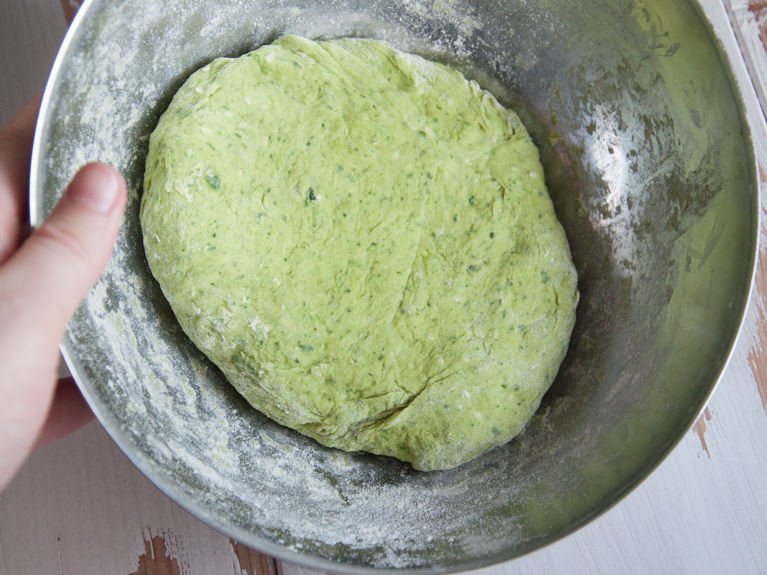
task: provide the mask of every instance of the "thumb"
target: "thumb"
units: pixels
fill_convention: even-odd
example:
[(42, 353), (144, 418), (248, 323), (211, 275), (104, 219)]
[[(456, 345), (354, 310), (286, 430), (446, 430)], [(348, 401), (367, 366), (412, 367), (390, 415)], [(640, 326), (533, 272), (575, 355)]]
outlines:
[(30, 319), (40, 326), (50, 326), (59, 338), (70, 317), (87, 292), (97, 281), (109, 258), (120, 224), (126, 200), (126, 187), (123, 178), (114, 168), (102, 163), (92, 163), (83, 167), (76, 175), (48, 219), (28, 238), (3, 268), (5, 287), (12, 293), (20, 294), (26, 303), (26, 307), (35, 317)]

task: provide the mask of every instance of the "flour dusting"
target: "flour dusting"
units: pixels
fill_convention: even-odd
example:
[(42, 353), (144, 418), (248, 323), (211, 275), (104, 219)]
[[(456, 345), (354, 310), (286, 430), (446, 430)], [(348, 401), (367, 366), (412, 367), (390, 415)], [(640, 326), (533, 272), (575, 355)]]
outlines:
[[(673, 358), (652, 339), (667, 316), (667, 296), (706, 255), (689, 248), (690, 271), (663, 253), (683, 232), (638, 228), (625, 214), (631, 206), (625, 196), (584, 185), (583, 173), (605, 184), (604, 189), (634, 193), (622, 183), (646, 175), (645, 186), (677, 173), (684, 201), (653, 195), (656, 210), (685, 207), (680, 230), (704, 212), (720, 183), (705, 170), (727, 174), (725, 181), (739, 182), (743, 157), (736, 112), (718, 105), (713, 132), (727, 139), (707, 140), (681, 104), (670, 106), (651, 64), (665, 33), (639, 30), (628, 3), (530, 1), (388, 0), (169, 0), (162, 2), (93, 0), (84, 4), (79, 26), (71, 31), (46, 92), (32, 180), (39, 203), (32, 218), (39, 223), (49, 212), (73, 175), (87, 161), (110, 162), (127, 177), (129, 196), (124, 224), (107, 271), (70, 323), (63, 346), (68, 362), (99, 419), (141, 470), (178, 502), (226, 535), (281, 558), (337, 572), (361, 573), (379, 569), (413, 568), (433, 572), (475, 568), (523, 554), (568, 532), (609, 505), (647, 471), (646, 461), (657, 461), (668, 447), (667, 426), (682, 417), (669, 411), (691, 405), (703, 395), (691, 378), (668, 377), (673, 389), (656, 380)], [(574, 361), (566, 362), (564, 381), (520, 438), (449, 472), (422, 473), (391, 459), (328, 449), (265, 418), (249, 406), (184, 335), (146, 264), (138, 218), (148, 138), (171, 98), (190, 74), (220, 56), (239, 56), (286, 33), (319, 39), (340, 36), (370, 37), (460, 70), (518, 113), (555, 170), (546, 176), (579, 188), (558, 198), (573, 227), (592, 243), (580, 252), (587, 292), (576, 325)], [(689, 148), (679, 148), (672, 137), (642, 147), (619, 136), (645, 133), (628, 109), (635, 101), (668, 111), (668, 118), (647, 118), (648, 134), (692, 132)], [(709, 87), (722, 71), (698, 42), (694, 53)], [(625, 97), (627, 84), (610, 84), (604, 78), (625, 78), (642, 68), (638, 97)], [(613, 265), (616, 253), (620, 259), (645, 258), (655, 266), (645, 278), (627, 264)], [(667, 331), (690, 344), (698, 333), (676, 331), (692, 324), (686, 310)], [(623, 52), (606, 52), (597, 38), (624, 36)], [(710, 235), (714, 240), (738, 227), (715, 221)], [(642, 154), (645, 159), (626, 166), (614, 152)], [(687, 284), (691, 294), (701, 286), (719, 286), (727, 277)], [(265, 334), (270, 328), (257, 318), (247, 318), (253, 331)], [(649, 381), (659, 389), (651, 403), (640, 383)], [(696, 195), (698, 179), (709, 182), (708, 195)], [(688, 102), (700, 74), (689, 78)], [(663, 56), (663, 72), (678, 62)], [(679, 7), (680, 3), (641, 3)], [(701, 26), (689, 17), (684, 25)]]
[[(400, 48), (460, 64), (471, 57), (472, 37), (482, 24), (455, 1), (405, 1), (395, 18), (387, 4), (359, 6), (339, 3), (331, 18), (313, 3), (231, 2), (218, 7), (184, 2), (146, 3), (130, 0), (119, 4), (93, 3), (68, 50), (66, 61), (55, 80), (60, 99), (51, 102), (56, 131), (80, 136), (75, 142), (52, 136), (45, 157), (43, 186), (58, 191), (83, 163), (97, 159), (113, 164), (126, 174), (130, 191), (124, 226), (106, 275), (90, 294), (68, 333), (69, 359), (97, 413), (142, 470), (177, 499), (239, 539), (274, 552), (265, 541), (294, 552), (385, 567), (412, 567), (434, 562), (435, 556), (447, 562), (464, 545), (459, 534), (474, 521), (455, 503), (478, 498), (493, 504), (468, 467), (446, 474), (422, 474), (392, 460), (331, 450), (277, 425), (255, 412), (231, 390), (218, 371), (185, 339), (145, 264), (137, 216), (148, 136), (174, 92), (190, 73), (217, 57), (240, 55), (285, 32), (311, 37), (366, 36), (388, 41)], [(503, 549), (511, 531), (483, 542), (483, 554)], [(249, 324), (255, 332), (266, 334), (271, 328), (255, 316)], [(454, 23), (457, 32), (446, 37), (444, 22)], [(189, 189), (175, 189), (168, 192), (189, 195)], [(436, 541), (444, 550), (434, 555)]]

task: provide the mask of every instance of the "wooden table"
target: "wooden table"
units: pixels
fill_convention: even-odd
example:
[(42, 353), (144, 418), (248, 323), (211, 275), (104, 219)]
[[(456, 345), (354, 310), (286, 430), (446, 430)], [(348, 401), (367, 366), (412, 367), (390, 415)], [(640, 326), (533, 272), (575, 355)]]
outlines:
[[(576, 573), (710, 573), (767, 574), (767, 349), (767, 217), (762, 226), (758, 281), (745, 326), (726, 374), (705, 412), (663, 464), (643, 484), (609, 512), (571, 536), (529, 556), (475, 573), (485, 575)], [(185, 575), (210, 574), (311, 574), (315, 572), (270, 559), (210, 529), (173, 503), (138, 472), (95, 421), (79, 432), (37, 451), (0, 498), (0, 575), (64, 574)], [(71, 0), (1, 0), (0, 9), (0, 125), (27, 99), (40, 92), (68, 22), (78, 3)], [(767, 1), (705, 0), (703, 4), (724, 44), (745, 98), (760, 163), (762, 203), (767, 197), (767, 133), (763, 109), (767, 109)]]

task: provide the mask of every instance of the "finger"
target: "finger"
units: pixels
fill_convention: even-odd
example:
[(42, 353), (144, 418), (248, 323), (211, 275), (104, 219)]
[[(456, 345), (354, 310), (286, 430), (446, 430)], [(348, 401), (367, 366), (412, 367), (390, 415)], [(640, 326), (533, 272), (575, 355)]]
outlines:
[(58, 380), (54, 398), (48, 413), (47, 418), (38, 436), (35, 446), (36, 448), (75, 431), (92, 420), (94, 416), (81, 394), (72, 377), (66, 377)]
[(31, 101), (10, 120), (0, 132), (0, 265), (5, 261), (20, 243), (27, 218), (27, 205), (30, 157), (35, 126), (40, 101), (39, 97)]
[(102, 272), (108, 260), (119, 228), (126, 199), (126, 190), (124, 181), (118, 172), (106, 164), (92, 163), (81, 169), (75, 177), (50, 216), (24, 243), (12, 256), (1, 270), (0, 287), (7, 294), (15, 294), (18, 302), (26, 310), (21, 319), (30, 323), (32, 327), (51, 335), (57, 344), (71, 315)]
[(80, 301), (97, 279), (106, 264), (119, 228), (126, 197), (125, 184), (118, 172), (106, 165), (97, 163), (85, 166), (75, 177), (51, 215), (0, 268), (0, 419), (3, 423), (3, 432), (0, 436), (0, 489), (6, 483), (25, 458), (41, 428), (53, 396), (57, 358), (57, 347), (69, 318)]

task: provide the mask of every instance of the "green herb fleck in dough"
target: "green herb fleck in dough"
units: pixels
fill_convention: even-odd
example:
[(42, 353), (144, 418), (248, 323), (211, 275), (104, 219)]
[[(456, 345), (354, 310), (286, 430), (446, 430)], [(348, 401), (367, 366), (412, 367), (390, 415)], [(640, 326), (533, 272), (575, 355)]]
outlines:
[(206, 179), (207, 183), (215, 190), (219, 190), (220, 188), (220, 181), (217, 175), (213, 174), (207, 174)]
[(451, 468), (515, 437), (531, 418), (565, 355), (575, 316), (577, 280), (565, 234), (556, 219), (536, 149), (517, 116), (456, 71), (370, 40), (344, 39), (317, 42), (288, 35), (239, 58), (215, 60), (191, 76), (175, 96), (150, 139), (141, 212), (145, 251), (151, 268), (184, 331), (252, 405), (270, 417), (329, 446), (393, 456), (424, 470)]

